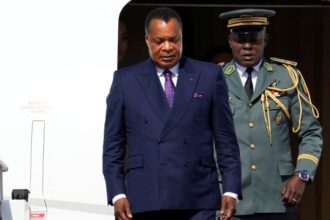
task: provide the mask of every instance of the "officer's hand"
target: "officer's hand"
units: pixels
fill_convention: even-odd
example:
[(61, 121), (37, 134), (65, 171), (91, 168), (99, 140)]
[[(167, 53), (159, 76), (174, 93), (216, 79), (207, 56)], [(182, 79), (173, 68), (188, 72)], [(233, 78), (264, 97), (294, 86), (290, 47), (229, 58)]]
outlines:
[(234, 214), (236, 209), (236, 199), (232, 197), (228, 196), (223, 196), (222, 199), (220, 213), (220, 220), (230, 220)]
[(128, 220), (132, 219), (132, 215), (129, 202), (127, 198), (120, 198), (122, 199), (118, 199), (114, 204), (114, 208), (116, 219), (121, 220)]
[(306, 182), (302, 181), (296, 174), (289, 179), (285, 185), (282, 190), (283, 201), (285, 202), (287, 206), (294, 206), (298, 204), (299, 204), (300, 201), (305, 190), (306, 184)]

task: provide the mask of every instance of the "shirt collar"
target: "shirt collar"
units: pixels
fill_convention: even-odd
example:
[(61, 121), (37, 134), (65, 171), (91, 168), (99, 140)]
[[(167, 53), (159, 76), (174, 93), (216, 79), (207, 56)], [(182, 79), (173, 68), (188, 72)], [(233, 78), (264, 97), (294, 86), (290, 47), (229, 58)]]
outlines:
[[(172, 73), (173, 74), (177, 77), (179, 73), (179, 63), (177, 64), (173, 67), (169, 69)], [(160, 69), (157, 65), (156, 67), (156, 70), (159, 77), (162, 76), (165, 69), (161, 68)]]

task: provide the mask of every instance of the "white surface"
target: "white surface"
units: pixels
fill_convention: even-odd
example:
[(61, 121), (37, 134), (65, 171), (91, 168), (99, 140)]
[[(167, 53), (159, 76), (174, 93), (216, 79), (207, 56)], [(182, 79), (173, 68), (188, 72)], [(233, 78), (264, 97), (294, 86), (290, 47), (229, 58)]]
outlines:
[[(4, 176), (4, 197), (9, 199), (12, 189), (28, 189), (32, 192), (30, 196), (37, 204), (42, 204), (44, 199), (49, 203), (47, 219), (84, 219), (88, 219), (104, 219), (111, 208), (106, 207), (106, 195), (102, 169), (102, 148), (105, 111), (105, 100), (109, 90), (117, 61), (117, 30), (119, 12), (129, 0), (60, 0), (56, 1), (34, 0), (0, 1), (0, 99), (1, 103), (0, 126), (0, 156), (10, 169)], [(90, 213), (80, 211), (78, 207), (85, 207), (91, 207)], [(73, 204), (74, 210), (68, 210), (63, 204)], [(55, 204), (57, 208), (53, 208), (51, 204)]]
[(2, 203), (1, 208), (3, 220), (29, 220), (29, 209), (28, 205), (25, 200), (3, 200)]

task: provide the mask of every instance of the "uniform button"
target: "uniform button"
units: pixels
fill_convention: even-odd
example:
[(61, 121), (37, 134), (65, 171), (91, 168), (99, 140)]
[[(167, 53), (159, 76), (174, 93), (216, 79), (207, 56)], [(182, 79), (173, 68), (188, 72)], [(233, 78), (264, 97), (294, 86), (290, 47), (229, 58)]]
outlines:
[(250, 128), (254, 128), (255, 126), (256, 125), (252, 122), (250, 122), (249, 125)]
[(256, 147), (256, 145), (254, 144), (250, 144), (250, 148), (254, 150)]
[(257, 168), (256, 165), (252, 165), (251, 168), (253, 171), (256, 171)]
[(157, 144), (162, 144), (163, 142), (162, 138), (161, 140), (160, 138), (157, 142), (159, 143)]
[(144, 122), (146, 125), (149, 121), (149, 118), (144, 118)]
[(252, 103), (249, 103), (248, 106), (249, 107), (251, 108), (253, 105)]

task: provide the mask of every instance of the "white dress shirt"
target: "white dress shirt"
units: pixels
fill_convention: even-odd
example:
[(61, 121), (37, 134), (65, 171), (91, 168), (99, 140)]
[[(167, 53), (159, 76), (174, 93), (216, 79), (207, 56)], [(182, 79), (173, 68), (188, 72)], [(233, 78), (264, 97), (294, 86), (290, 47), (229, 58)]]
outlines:
[[(245, 84), (248, 77), (248, 73), (246, 73), (246, 71), (247, 67), (245, 67), (235, 62), (236, 68), (241, 80), (243, 86), (243, 88)], [(258, 64), (253, 67), (253, 72), (251, 74), (252, 81), (253, 87), (253, 91), (255, 91), (257, 80), (258, 75), (257, 74), (259, 71), (262, 63), (262, 59)]]
[[(179, 64), (178, 64), (168, 70), (172, 72), (171, 77), (175, 87), (177, 84), (179, 69)], [(161, 84), (164, 90), (165, 82), (165, 75), (163, 73), (165, 69), (161, 69), (163, 68), (156, 67), (157, 74), (161, 83)]]

